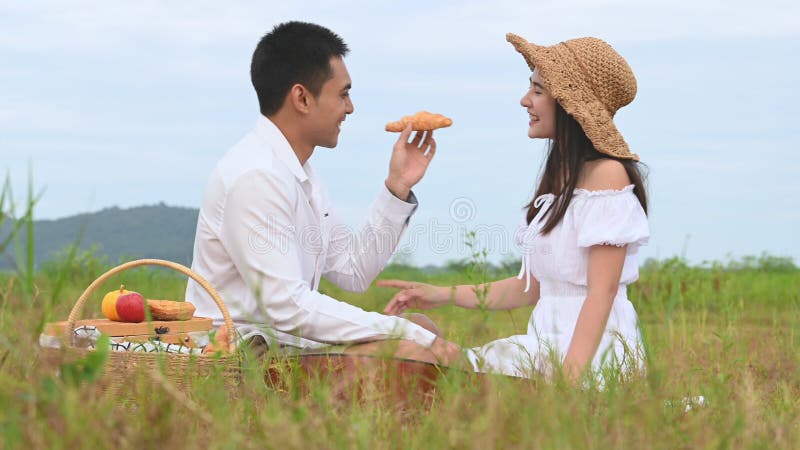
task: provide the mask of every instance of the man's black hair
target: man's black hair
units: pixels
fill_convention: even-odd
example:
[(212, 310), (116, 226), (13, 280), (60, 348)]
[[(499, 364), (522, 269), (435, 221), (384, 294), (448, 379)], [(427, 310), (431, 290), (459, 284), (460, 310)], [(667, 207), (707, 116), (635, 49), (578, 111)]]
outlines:
[(350, 51), (344, 41), (336, 34), (324, 27), (310, 23), (294, 21), (280, 24), (262, 38), (254, 51), (251, 66), (251, 80), (257, 95), (261, 113), (266, 116), (276, 113), (281, 107), (291, 87), (295, 84), (300, 84), (306, 87), (315, 97), (319, 95), (324, 82), (333, 77), (330, 60), (333, 56), (343, 57)]

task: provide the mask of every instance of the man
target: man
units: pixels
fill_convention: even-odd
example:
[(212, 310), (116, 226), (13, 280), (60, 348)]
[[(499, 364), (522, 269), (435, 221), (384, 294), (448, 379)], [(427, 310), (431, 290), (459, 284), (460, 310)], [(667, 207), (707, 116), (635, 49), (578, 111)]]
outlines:
[[(333, 343), (355, 343), (400, 338), (397, 351), (400, 356), (434, 359), (446, 363), (457, 357), (459, 348), (409, 320), (362, 310), (317, 292), (322, 276), (346, 290), (365, 291), (393, 253), (417, 203), (411, 188), (422, 178), (437, 148), (431, 133), (419, 133), (408, 143), (412, 128), (408, 125), (394, 146), (389, 173), (360, 230), (352, 234), (336, 216), (325, 189), (308, 162), (317, 146), (335, 148), (342, 123), (354, 110), (349, 94), (351, 83), (343, 58), (349, 50), (341, 38), (326, 28), (309, 23), (291, 22), (279, 25), (262, 38), (254, 52), (250, 73), (261, 111), (255, 129), (233, 146), (217, 164), (208, 182), (198, 220), (192, 269), (208, 280), (223, 296), (240, 333), (246, 338), (262, 338), (268, 343), (313, 348)], [(196, 305), (198, 315), (216, 318), (221, 323), (221, 315), (210, 296), (196, 283), (190, 279), (185, 298)]]

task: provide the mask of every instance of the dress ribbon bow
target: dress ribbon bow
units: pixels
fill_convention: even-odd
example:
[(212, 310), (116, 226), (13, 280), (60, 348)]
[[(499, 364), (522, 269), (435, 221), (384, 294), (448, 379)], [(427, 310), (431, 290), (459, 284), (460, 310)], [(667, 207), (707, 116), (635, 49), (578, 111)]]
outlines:
[(531, 245), (526, 238), (532, 232), (536, 235), (540, 231), (544, 217), (556, 199), (554, 194), (549, 193), (538, 196), (534, 201), (534, 207), (539, 209), (536, 215), (528, 226), (528, 230), (524, 234), (522, 247), (523, 253), (521, 263), (521, 269), (516, 279), (522, 279), (524, 275), (526, 279), (526, 286), (524, 292), (528, 292), (530, 288), (530, 273), (531, 265), (528, 259), (530, 256), (529, 247)]

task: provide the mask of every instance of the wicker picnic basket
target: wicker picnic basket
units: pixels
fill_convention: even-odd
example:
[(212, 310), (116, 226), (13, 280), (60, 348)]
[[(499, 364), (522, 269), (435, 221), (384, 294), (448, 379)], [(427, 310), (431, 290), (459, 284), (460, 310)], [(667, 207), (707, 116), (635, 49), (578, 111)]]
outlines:
[[(221, 374), (228, 385), (238, 384), (241, 366), (241, 355), (237, 351), (208, 354), (190, 354), (155, 352), (130, 352), (110, 351), (100, 381), (111, 390), (116, 390), (119, 384), (118, 380), (122, 377), (144, 371), (172, 382), (179, 388), (186, 388), (195, 380), (213, 374)], [(46, 366), (56, 368), (62, 365), (85, 357), (94, 350), (75, 346), (75, 328), (84, 306), (96, 289), (113, 276), (129, 269), (144, 266), (160, 266), (175, 270), (189, 277), (203, 287), (213, 299), (221, 312), (226, 326), (229, 330), (230, 348), (235, 349), (237, 335), (230, 315), (224, 303), (214, 288), (202, 277), (183, 265), (168, 261), (156, 259), (141, 259), (122, 264), (104, 273), (88, 286), (72, 308), (66, 323), (47, 325), (58, 325), (58, 329), (63, 328), (63, 337), (60, 348), (41, 347), (42, 359)], [(152, 337), (157, 337), (159, 325), (154, 321), (146, 324), (129, 324), (133, 325), (148, 325)], [(202, 318), (193, 318), (206, 321), (210, 323), (210, 319)], [(180, 323), (168, 322), (179, 328)]]

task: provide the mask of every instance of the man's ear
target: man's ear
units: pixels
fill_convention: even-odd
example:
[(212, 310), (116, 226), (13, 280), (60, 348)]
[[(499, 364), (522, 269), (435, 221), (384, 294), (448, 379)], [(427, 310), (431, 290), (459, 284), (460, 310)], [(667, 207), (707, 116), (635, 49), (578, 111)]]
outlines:
[(291, 88), (287, 97), (288, 103), (298, 112), (302, 114), (307, 114), (310, 109), (311, 103), (313, 100), (311, 93), (301, 84), (294, 84)]

